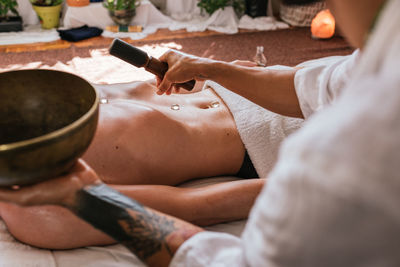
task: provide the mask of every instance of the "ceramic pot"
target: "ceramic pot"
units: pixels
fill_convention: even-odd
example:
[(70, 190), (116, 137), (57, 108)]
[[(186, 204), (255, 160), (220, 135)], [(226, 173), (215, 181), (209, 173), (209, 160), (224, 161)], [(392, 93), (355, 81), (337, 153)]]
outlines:
[(86, 6), (90, 4), (90, 0), (68, 0), (66, 1), (68, 5), (68, 6), (79, 7)]
[(49, 29), (58, 27), (59, 23), (62, 4), (55, 6), (39, 6), (33, 5), (33, 8), (36, 12), (39, 18), (41, 25), (43, 29)]
[(136, 14), (136, 10), (134, 9), (130, 10), (117, 10), (113, 11), (109, 10), (109, 15), (114, 22), (119, 25), (124, 26), (128, 26), (131, 22), (133, 18)]

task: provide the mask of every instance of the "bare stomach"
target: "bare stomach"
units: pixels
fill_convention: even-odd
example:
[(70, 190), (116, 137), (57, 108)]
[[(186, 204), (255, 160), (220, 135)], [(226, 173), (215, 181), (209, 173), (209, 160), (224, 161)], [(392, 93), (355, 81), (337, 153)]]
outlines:
[(222, 175), (235, 174), (239, 169), (242, 163), (244, 155), (244, 148), (235, 125), (233, 118), (225, 104), (210, 88), (196, 93), (165, 96), (156, 96), (153, 84), (139, 83), (133, 88), (100, 93), (103, 97), (108, 99), (108, 103), (100, 106), (99, 126), (93, 142), (83, 158), (90, 164), (104, 182), (112, 184), (156, 184), (175, 185), (190, 179)]

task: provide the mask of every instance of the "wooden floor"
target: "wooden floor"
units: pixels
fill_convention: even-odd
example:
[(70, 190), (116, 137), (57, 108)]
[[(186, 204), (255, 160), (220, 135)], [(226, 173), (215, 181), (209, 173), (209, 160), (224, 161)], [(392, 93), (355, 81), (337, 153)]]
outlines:
[[(29, 44), (7, 45), (0, 46), (0, 52), (6, 53), (9, 52), (20, 52), (35, 51), (39, 51), (68, 48), (72, 46), (81, 47), (100, 46), (104, 45), (105, 46), (110, 45), (113, 39), (100, 36), (77, 42), (70, 42), (62, 40), (58, 40), (53, 42), (37, 43)], [(171, 31), (167, 29), (160, 29), (155, 33), (149, 35), (143, 39), (137, 40), (133, 40), (128, 38), (124, 40), (130, 43), (140, 42), (147, 41), (154, 41), (168, 39), (177, 39), (193, 37), (197, 37), (215, 35), (221, 35), (222, 33), (217, 32), (208, 30), (203, 32), (188, 32), (184, 30)], [(239, 32), (249, 32), (249, 30), (242, 30)]]

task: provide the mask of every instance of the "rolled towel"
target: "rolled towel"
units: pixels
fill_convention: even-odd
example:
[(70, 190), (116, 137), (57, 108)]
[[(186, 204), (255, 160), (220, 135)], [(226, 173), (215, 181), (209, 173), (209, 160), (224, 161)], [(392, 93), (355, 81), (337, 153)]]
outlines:
[(282, 116), (267, 110), (252, 102), (228, 90), (222, 86), (212, 81), (207, 81), (204, 86), (213, 88), (229, 108), (233, 116), (242, 141), (260, 178), (265, 178), (273, 167), (276, 161), (281, 142), (290, 134), (297, 130), (301, 125), (304, 120)]

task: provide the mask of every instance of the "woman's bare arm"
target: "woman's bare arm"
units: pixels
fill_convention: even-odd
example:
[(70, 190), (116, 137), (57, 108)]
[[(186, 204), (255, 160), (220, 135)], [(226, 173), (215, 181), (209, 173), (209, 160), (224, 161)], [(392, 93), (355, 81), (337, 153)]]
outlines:
[(256, 198), (263, 187), (265, 179), (248, 179), (221, 183), (198, 188), (179, 188), (170, 186), (158, 185), (110, 185), (111, 187), (151, 208), (195, 224), (203, 226), (223, 222), (243, 219), (247, 218), (250, 210)]

